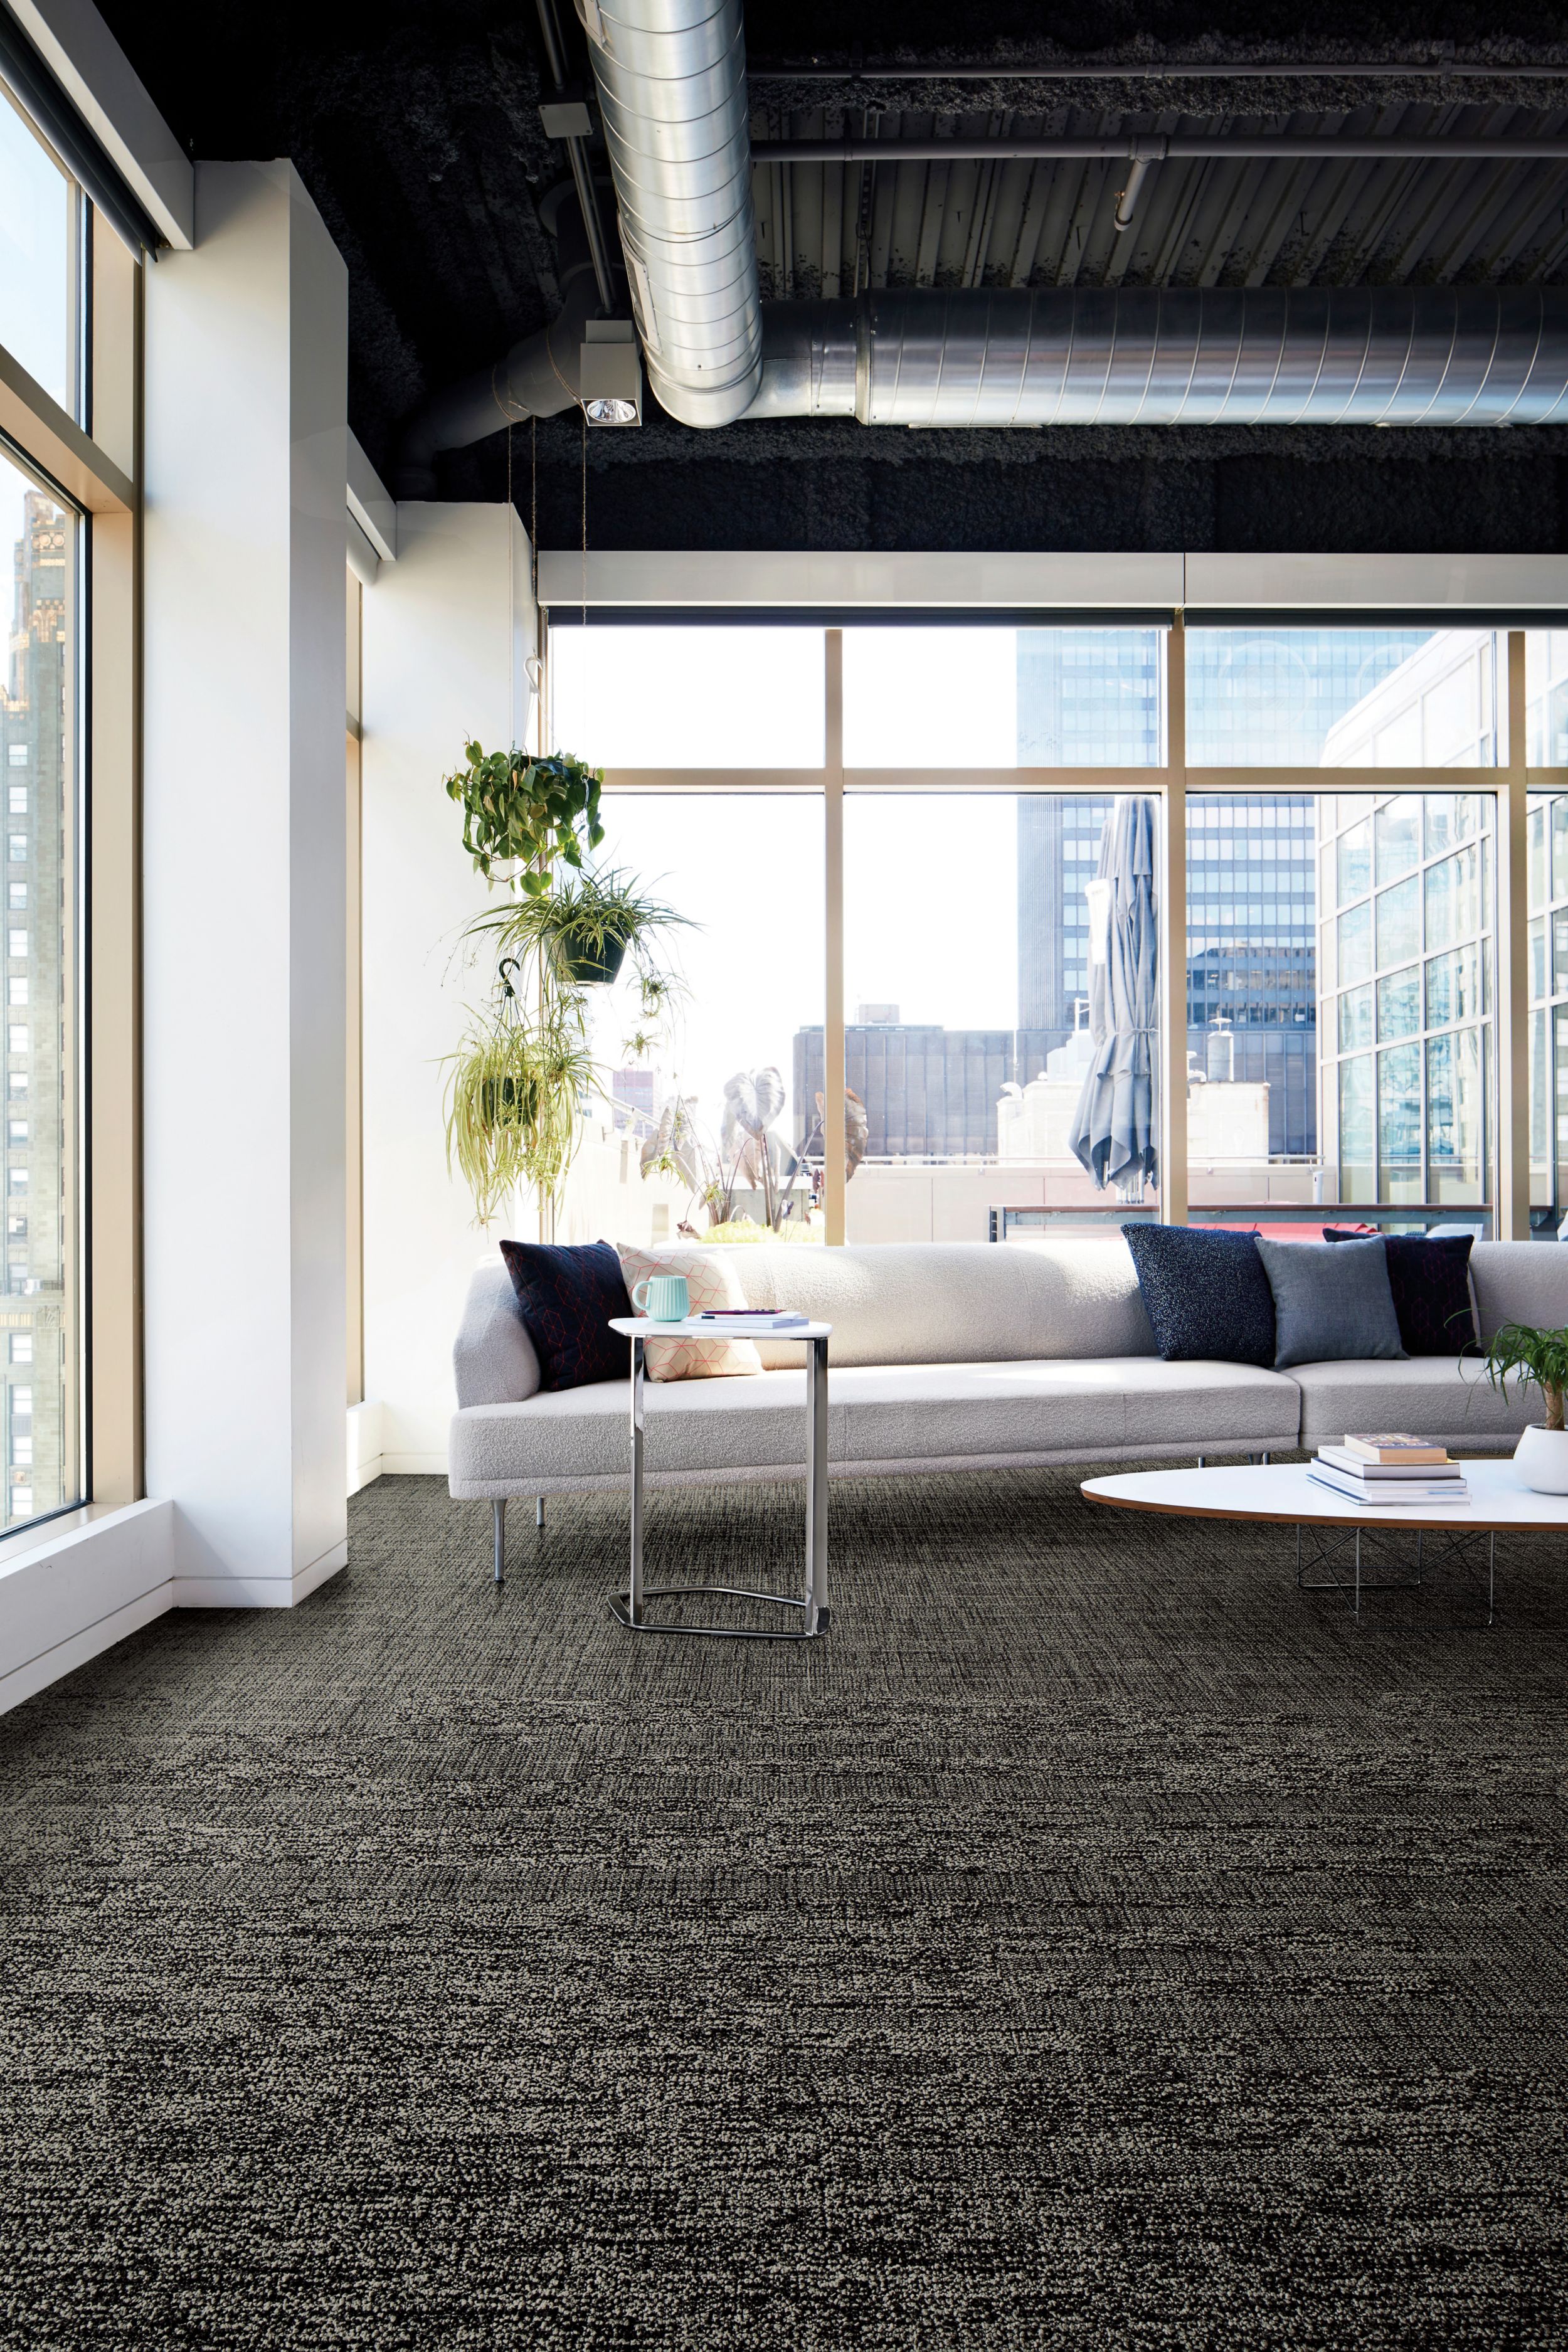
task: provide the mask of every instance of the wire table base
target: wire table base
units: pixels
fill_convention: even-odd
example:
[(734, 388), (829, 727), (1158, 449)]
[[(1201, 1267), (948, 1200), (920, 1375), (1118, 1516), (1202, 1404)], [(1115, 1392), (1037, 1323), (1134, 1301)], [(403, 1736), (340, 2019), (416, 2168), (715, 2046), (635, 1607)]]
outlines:
[[(1353, 1612), (1359, 1617), (1363, 1592), (1422, 1589), (1426, 1569), (1453, 1563), (1476, 1575), (1469, 1556), (1474, 1547), (1486, 1545), (1487, 1624), (1493, 1624), (1495, 1613), (1495, 1530), (1415, 1529), (1415, 1576), (1372, 1579), (1363, 1574), (1363, 1536), (1373, 1535), (1379, 1545), (1388, 1544), (1395, 1535), (1412, 1530), (1347, 1528), (1334, 1525), (1296, 1525), (1297, 1583), (1300, 1590), (1310, 1591), (1337, 1591), (1352, 1595)], [(1317, 1579), (1308, 1572), (1321, 1568), (1338, 1570)]]

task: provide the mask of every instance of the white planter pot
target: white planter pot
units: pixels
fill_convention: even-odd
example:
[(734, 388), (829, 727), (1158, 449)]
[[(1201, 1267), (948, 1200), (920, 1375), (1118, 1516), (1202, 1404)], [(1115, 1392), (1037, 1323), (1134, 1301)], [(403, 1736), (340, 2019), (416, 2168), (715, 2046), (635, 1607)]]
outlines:
[(1522, 1481), (1531, 1490), (1549, 1494), (1568, 1494), (1568, 1431), (1550, 1431), (1542, 1424), (1530, 1424), (1521, 1437), (1513, 1458)]

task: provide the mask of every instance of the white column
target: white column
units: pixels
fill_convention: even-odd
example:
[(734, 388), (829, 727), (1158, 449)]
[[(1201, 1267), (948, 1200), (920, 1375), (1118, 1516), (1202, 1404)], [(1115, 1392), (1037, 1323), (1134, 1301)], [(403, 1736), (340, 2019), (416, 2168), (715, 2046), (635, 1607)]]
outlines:
[(186, 1603), (289, 1605), (344, 1562), (344, 1162), (346, 270), (291, 163), (199, 164), (195, 250), (164, 255), (147, 273), (143, 1076), (147, 1486), (175, 1506), (175, 1600)]
[(464, 741), (477, 738), (488, 751), (525, 740), (530, 719), (526, 658), (535, 641), (527, 537), (514, 512), (501, 505), (414, 503), (398, 506), (396, 564), (384, 565), (363, 599), (363, 1239), (366, 1410), (379, 1418), (379, 1467), (387, 1472), (444, 1472), (448, 1419), (455, 1406), (450, 1353), (472, 1266), (516, 1225), (478, 1230), (467, 1189), (446, 1167), (442, 1059), (459, 1044), (468, 1006), (482, 1003), (489, 977), (481, 963), (466, 971), (457, 950), (460, 927), (490, 898), (462, 845), (462, 812), (443, 792), (443, 778), (462, 765)]

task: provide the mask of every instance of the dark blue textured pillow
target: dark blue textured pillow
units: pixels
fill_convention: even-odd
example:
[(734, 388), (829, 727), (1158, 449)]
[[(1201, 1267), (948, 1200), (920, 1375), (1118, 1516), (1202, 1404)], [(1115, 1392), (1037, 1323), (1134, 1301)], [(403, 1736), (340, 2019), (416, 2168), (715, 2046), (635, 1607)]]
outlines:
[(1130, 1248), (1159, 1354), (1166, 1360), (1221, 1360), (1272, 1368), (1275, 1355), (1275, 1319), (1272, 1292), (1251, 1233), (1131, 1223), (1121, 1228)]
[(630, 1318), (632, 1310), (616, 1249), (605, 1242), (584, 1245), (526, 1244), (503, 1239), (500, 1245), (519, 1301), (521, 1317), (540, 1362), (542, 1390), (560, 1391), (628, 1375), (629, 1351), (626, 1340), (607, 1328), (610, 1317)]
[[(1408, 1355), (1458, 1355), (1475, 1343), (1477, 1336), (1468, 1279), (1472, 1234), (1430, 1237), (1420, 1235), (1383, 1235), (1390, 1286), (1402, 1341)], [(1324, 1241), (1340, 1244), (1367, 1237), (1351, 1228), (1322, 1227)]]

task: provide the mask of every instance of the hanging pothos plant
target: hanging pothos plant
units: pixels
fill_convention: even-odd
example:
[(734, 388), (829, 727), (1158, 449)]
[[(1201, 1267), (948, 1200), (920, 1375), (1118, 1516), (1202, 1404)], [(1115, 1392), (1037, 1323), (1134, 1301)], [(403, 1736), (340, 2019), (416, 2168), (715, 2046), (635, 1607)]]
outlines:
[(558, 861), (576, 869), (605, 837), (598, 815), (604, 773), (566, 753), (531, 754), (518, 748), (487, 754), (476, 740), (465, 744), (466, 767), (444, 780), (447, 796), (463, 806), (463, 842), (477, 868), (490, 881), (495, 861), (517, 861), (519, 888), (529, 897), (540, 897), (550, 888), (550, 868)]

